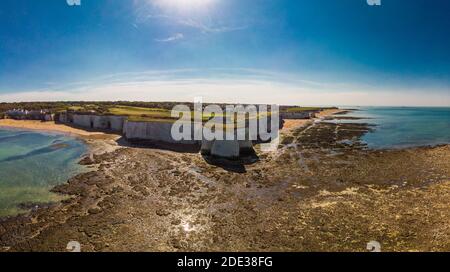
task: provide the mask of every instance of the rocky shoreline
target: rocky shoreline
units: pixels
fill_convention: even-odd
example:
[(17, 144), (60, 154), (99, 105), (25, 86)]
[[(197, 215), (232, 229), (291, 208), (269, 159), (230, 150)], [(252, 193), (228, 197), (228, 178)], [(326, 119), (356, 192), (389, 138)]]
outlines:
[(369, 124), (338, 124), (324, 121), (285, 132), (277, 153), (259, 153), (259, 162), (241, 166), (240, 172), (209, 164), (197, 154), (131, 147), (120, 147), (109, 141), (92, 139), (86, 140), (92, 147), (90, 157), (82, 161), (93, 170), (72, 178), (65, 184), (55, 187), (52, 191), (70, 196), (64, 201), (32, 210), (28, 215), (5, 219), (0, 222), (0, 251), (65, 251), (68, 241), (79, 241), (83, 251), (365, 251), (367, 242), (374, 240), (380, 242), (383, 251), (450, 251), (450, 145), (396, 150), (369, 150), (359, 138), (372, 128)]

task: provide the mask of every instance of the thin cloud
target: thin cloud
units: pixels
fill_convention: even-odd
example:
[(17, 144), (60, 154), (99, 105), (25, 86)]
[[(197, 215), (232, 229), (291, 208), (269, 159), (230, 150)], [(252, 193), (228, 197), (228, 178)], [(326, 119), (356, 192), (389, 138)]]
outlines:
[(177, 33), (169, 37), (162, 39), (155, 39), (155, 41), (160, 42), (172, 42), (183, 39), (184, 38), (184, 34), (180, 33)]
[(232, 27), (228, 26), (212, 27), (197, 21), (191, 20), (193, 19), (189, 19), (187, 20), (178, 20), (178, 23), (189, 27), (195, 28), (199, 30), (204, 33), (216, 33), (229, 32), (243, 30), (247, 28), (247, 26), (242, 26)]
[(196, 29), (204, 33), (220, 33), (237, 31), (244, 30), (249, 27), (245, 25), (241, 26), (215, 26), (206, 24), (200, 21), (195, 20), (191, 18), (184, 19), (180, 19), (164, 14), (149, 14), (138, 20), (140, 24), (148, 20), (158, 20), (169, 21), (172, 23), (182, 26), (191, 28)]

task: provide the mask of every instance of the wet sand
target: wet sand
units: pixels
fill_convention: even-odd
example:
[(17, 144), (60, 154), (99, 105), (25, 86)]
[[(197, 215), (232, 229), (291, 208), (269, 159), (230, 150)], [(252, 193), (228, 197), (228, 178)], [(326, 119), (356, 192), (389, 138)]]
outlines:
[(53, 191), (72, 196), (67, 200), (32, 212), (26, 216), (4, 219), (0, 223), (0, 251), (64, 251), (69, 241), (79, 241), (83, 251), (366, 251), (367, 242), (374, 240), (380, 243), (383, 251), (450, 251), (450, 150), (450, 145), (394, 150), (368, 150), (360, 140), (361, 136), (372, 128), (367, 124), (336, 124), (323, 122), (294, 128), (286, 132), (276, 153), (259, 153), (260, 162), (243, 166), (243, 173), (210, 165), (200, 155), (145, 148), (122, 147), (93, 156), (92, 165), (93, 171), (76, 176), (67, 183), (56, 187)]

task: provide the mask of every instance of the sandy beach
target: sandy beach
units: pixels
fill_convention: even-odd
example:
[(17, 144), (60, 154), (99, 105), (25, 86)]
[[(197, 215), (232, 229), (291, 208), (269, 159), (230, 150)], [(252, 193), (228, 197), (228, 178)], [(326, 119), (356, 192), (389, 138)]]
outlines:
[(296, 119), (292, 119), (288, 120), (284, 120), (283, 128), (281, 129), (281, 133), (286, 133), (294, 129), (300, 128), (309, 124), (312, 122), (313, 122), (313, 120), (307, 119), (300, 119), (294, 120)]
[(326, 109), (316, 114), (315, 118), (311, 119), (288, 119), (284, 120), (283, 127), (281, 131), (282, 134), (288, 133), (290, 131), (309, 125), (316, 120), (319, 120), (324, 118), (333, 116), (333, 115), (345, 112), (347, 112), (347, 110), (339, 109)]
[(22, 120), (4, 119), (0, 119), (0, 127), (6, 127), (22, 129), (30, 130), (47, 131), (57, 132), (79, 137), (88, 138), (96, 138), (100, 139), (103, 138), (107, 138), (112, 134), (101, 132), (92, 132), (82, 129), (72, 127), (62, 124), (58, 124), (53, 121), (44, 122), (40, 121), (32, 120)]
[(316, 118), (321, 118), (328, 117), (334, 115), (343, 113), (348, 112), (348, 110), (342, 109), (326, 109), (316, 114)]

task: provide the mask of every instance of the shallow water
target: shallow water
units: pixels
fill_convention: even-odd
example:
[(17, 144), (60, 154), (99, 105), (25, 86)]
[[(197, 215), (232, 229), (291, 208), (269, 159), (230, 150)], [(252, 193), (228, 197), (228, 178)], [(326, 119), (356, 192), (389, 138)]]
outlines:
[(342, 120), (337, 122), (355, 122), (375, 124), (374, 131), (366, 134), (362, 139), (371, 148), (379, 149), (384, 148), (398, 148), (433, 145), (444, 144), (450, 143), (450, 108), (439, 108), (393, 107), (363, 107), (358, 110), (341, 116), (348, 116), (364, 118), (360, 120)]
[(0, 128), (0, 216), (14, 215), (26, 211), (18, 206), (23, 203), (46, 203), (59, 200), (63, 197), (52, 193), (48, 191), (56, 185), (66, 182), (69, 178), (83, 171), (83, 167), (77, 164), (81, 156), (87, 151), (87, 147), (82, 141), (63, 135), (40, 132), (35, 132)]

